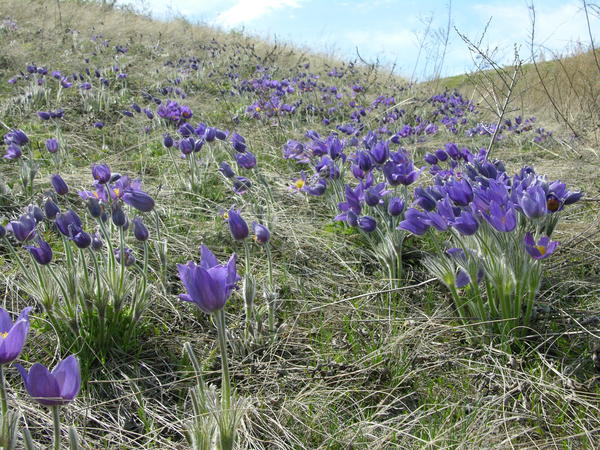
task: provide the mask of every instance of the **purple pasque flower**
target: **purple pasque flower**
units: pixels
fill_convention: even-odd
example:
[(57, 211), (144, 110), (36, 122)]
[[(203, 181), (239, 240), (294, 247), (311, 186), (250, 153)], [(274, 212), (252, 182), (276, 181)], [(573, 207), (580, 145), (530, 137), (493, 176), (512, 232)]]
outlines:
[(48, 219), (53, 220), (57, 217), (55, 216), (60, 213), (60, 209), (56, 203), (50, 199), (47, 199), (44, 205), (44, 212), (45, 214)]
[(25, 307), (22, 311), (16, 321), (13, 323), (7, 311), (0, 307), (0, 364), (7, 364), (15, 360), (21, 352), (25, 342), (29, 329), (29, 318), (28, 316), (33, 307)]
[(270, 232), (267, 227), (263, 225), (256, 222), (253, 222), (253, 230), (255, 235), (254, 238), (256, 242), (260, 244), (264, 244), (268, 242), (270, 239)]
[(109, 182), (111, 178), (111, 172), (109, 166), (105, 164), (94, 164), (91, 169), (93, 178), (100, 184), (105, 184)]
[(36, 363), (28, 371), (19, 364), (15, 364), (23, 379), (26, 389), (31, 397), (43, 405), (48, 406), (52, 406), (63, 405), (72, 401), (79, 392), (81, 384), (81, 378), (79, 362), (75, 356), (71, 355), (60, 362), (51, 372), (43, 365)]
[(383, 197), (390, 192), (385, 190), (386, 184), (382, 182), (374, 186), (367, 188), (364, 192), (364, 200), (367, 205), (371, 206), (375, 206), (383, 203)]
[(24, 248), (29, 251), (29, 252), (38, 264), (42, 265), (46, 265), (50, 263), (53, 255), (52, 250), (48, 243), (40, 239), (38, 241), (38, 247), (32, 246), (25, 246)]
[(27, 135), (23, 131), (19, 129), (13, 129), (6, 133), (4, 137), (4, 142), (7, 144), (14, 144), (21, 147), (29, 143), (29, 139)]
[(149, 236), (149, 232), (147, 228), (144, 224), (141, 217), (138, 216), (133, 219), (134, 229), (134, 235), (137, 240), (143, 242), (148, 240)]
[(82, 222), (79, 216), (72, 210), (70, 209), (65, 212), (57, 214), (55, 221), (55, 224), (60, 233), (68, 237), (72, 237), (72, 230), (80, 230), (82, 227)]
[(475, 218), (471, 212), (467, 211), (461, 211), (461, 213), (456, 217), (452, 223), (452, 226), (461, 234), (466, 236), (475, 234), (479, 226), (479, 222)]
[(405, 230), (410, 232), (416, 235), (422, 235), (428, 230), (430, 221), (425, 213), (419, 211), (413, 208), (409, 208), (405, 214), (405, 219), (401, 221), (397, 229)]
[(0, 225), (0, 238), (4, 238), (6, 235), (6, 229), (1, 223)]
[(506, 204), (501, 205), (495, 201), (491, 201), (489, 211), (484, 211), (482, 214), (489, 224), (498, 231), (505, 232), (510, 232), (514, 230), (517, 223), (516, 212), (512, 205)]
[(416, 169), (411, 161), (408, 161), (398, 164), (393, 161), (388, 161), (383, 167), (383, 172), (388, 182), (392, 186), (397, 186), (401, 184), (407, 186), (415, 182), (421, 173), (421, 169)]
[(385, 163), (388, 159), (390, 154), (389, 149), (389, 143), (386, 141), (379, 141), (371, 148), (369, 152), (373, 161), (377, 164), (381, 165)]
[(218, 170), (227, 178), (233, 178), (235, 175), (235, 173), (231, 167), (227, 162), (224, 161), (220, 163), (219, 168)]
[(518, 203), (523, 213), (529, 218), (538, 218), (544, 216), (548, 211), (546, 193), (542, 186), (537, 185), (535, 186), (531, 186), (524, 190), (518, 198)]
[(5, 159), (12, 160), (20, 158), (22, 156), (22, 152), (21, 148), (17, 145), (13, 143), (11, 143), (7, 146), (5, 155), (2, 157)]
[(403, 199), (399, 197), (393, 197), (389, 199), (388, 204), (388, 209), (387, 207), (388, 214), (394, 217), (399, 216), (404, 211), (405, 203)]
[(177, 264), (179, 276), (187, 292), (186, 294), (180, 294), (179, 298), (184, 301), (194, 303), (203, 311), (209, 314), (216, 312), (222, 309), (232, 292), (240, 278), (237, 274), (236, 267), (236, 255), (233, 254), (226, 265), (220, 264), (212, 252), (203, 244), (200, 251), (201, 255), (200, 265), (190, 260), (187, 264)]
[(357, 219), (357, 226), (362, 230), (368, 233), (372, 232), (376, 229), (377, 225), (377, 222), (373, 217), (369, 216), (362, 216)]
[(52, 174), (50, 180), (52, 185), (54, 189), (58, 195), (65, 195), (67, 194), (69, 190), (68, 186), (62, 177), (58, 174)]
[(541, 237), (537, 243), (532, 234), (528, 232), (524, 237), (524, 241), (525, 249), (530, 256), (535, 259), (538, 260), (544, 259), (550, 256), (555, 251), (559, 244), (559, 241), (550, 241), (550, 238), (546, 236)]
[(473, 191), (471, 186), (469, 182), (465, 179), (460, 179), (454, 178), (445, 185), (446, 192), (452, 201), (458, 205), (463, 206), (467, 206), (473, 199)]
[(230, 230), (232, 237), (236, 240), (243, 240), (247, 238), (249, 234), (248, 226), (244, 219), (241, 216), (238, 211), (236, 211), (232, 208), (224, 215), (229, 225)]
[(236, 153), (235, 158), (238, 165), (239, 166), (245, 169), (251, 169), (256, 166), (257, 162), (255, 155), (248, 151), (244, 153)]
[[(136, 260), (135, 256), (132, 249), (127, 247), (124, 250), (125, 257), (124, 262), (125, 267), (128, 267), (134, 264)], [(119, 248), (115, 248), (114, 253), (116, 260), (120, 265), (121, 263), (121, 249)]]
[(34, 218), (28, 214), (24, 214), (16, 221), (12, 221), (7, 225), (6, 229), (11, 232), (19, 242), (25, 242), (32, 239), (36, 236), (36, 222)]
[(357, 220), (357, 216), (361, 215), (362, 208), (360, 199), (363, 195), (363, 187), (360, 183), (354, 190), (348, 185), (345, 186), (345, 195), (346, 201), (344, 202), (338, 203), (338, 208), (343, 212), (333, 219), (337, 221), (345, 221), (352, 226), (355, 226)]
[(154, 199), (148, 194), (140, 189), (141, 185), (141, 180), (132, 180), (127, 176), (123, 176), (110, 185), (110, 194), (113, 199), (122, 199), (123, 202), (142, 212), (149, 212), (154, 208), (155, 204)]
[(233, 132), (231, 136), (231, 143), (233, 147), (237, 152), (242, 153), (246, 152), (246, 147), (247, 149), (245, 138), (237, 133)]

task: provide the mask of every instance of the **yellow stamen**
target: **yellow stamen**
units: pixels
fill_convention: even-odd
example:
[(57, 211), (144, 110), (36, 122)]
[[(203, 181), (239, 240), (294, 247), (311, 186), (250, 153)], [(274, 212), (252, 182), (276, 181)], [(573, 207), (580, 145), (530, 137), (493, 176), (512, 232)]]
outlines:
[(261, 110), (262, 109), (258, 106), (256, 106), (255, 109), (257, 112), (260, 112)]
[(113, 190), (114, 193), (118, 198), (120, 194), (120, 189), (118, 188), (116, 188), (114, 189)]
[(8, 336), (8, 332), (2, 332), (1, 334), (0, 332), (0, 337), (3, 339), (7, 337)]
[(223, 212), (222, 217), (224, 220), (228, 220), (229, 218), (228, 212)]
[(541, 256), (544, 256), (547, 250), (545, 246), (539, 245), (535, 245), (536, 249), (539, 251)]
[(305, 181), (303, 179), (299, 179), (295, 181), (294, 186), (299, 190), (303, 188), (305, 184)]

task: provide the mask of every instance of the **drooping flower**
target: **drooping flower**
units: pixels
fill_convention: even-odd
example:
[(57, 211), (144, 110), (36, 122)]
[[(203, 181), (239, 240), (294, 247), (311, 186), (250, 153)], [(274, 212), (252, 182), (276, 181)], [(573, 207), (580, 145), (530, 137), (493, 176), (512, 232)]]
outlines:
[(270, 238), (270, 232), (267, 227), (263, 225), (256, 222), (253, 222), (253, 228), (255, 235), (255, 239), (257, 243), (263, 244), (268, 242)]
[(136, 217), (133, 219), (134, 229), (134, 235), (137, 240), (142, 242), (148, 240), (149, 236), (149, 232), (147, 228), (144, 224), (141, 218), (142, 217)]
[[(134, 264), (136, 260), (135, 256), (132, 249), (126, 247), (124, 250), (125, 257), (124, 262), (124, 266), (128, 267)], [(115, 256), (116, 260), (120, 265), (121, 263), (121, 249), (117, 247), (114, 251)]]
[(555, 241), (550, 241), (550, 238), (546, 236), (542, 237), (537, 243), (531, 233), (527, 233), (524, 238), (525, 249), (530, 256), (535, 259), (539, 260), (544, 259), (550, 256), (555, 251), (559, 244), (559, 242)]
[(36, 234), (36, 222), (34, 218), (27, 214), (20, 216), (19, 221), (11, 221), (6, 228), (7, 230), (12, 232), (15, 237), (18, 241), (23, 242), (30, 240), (34, 238)]
[(0, 364), (7, 364), (15, 360), (21, 352), (25, 342), (29, 329), (29, 314), (33, 307), (26, 307), (20, 314), (16, 321), (13, 323), (7, 311), (0, 307)]
[(46, 242), (40, 239), (38, 242), (38, 247), (32, 246), (25, 246), (25, 249), (29, 251), (29, 252), (38, 264), (42, 265), (46, 265), (50, 263), (52, 259), (53, 254), (50, 245)]
[(69, 190), (68, 186), (62, 177), (58, 174), (54, 174), (52, 175), (51, 176), (51, 183), (53, 187), (58, 195), (65, 195), (67, 194)]
[(245, 169), (251, 169), (256, 166), (257, 162), (255, 155), (248, 151), (243, 153), (236, 153), (235, 158), (238, 165), (239, 166)]
[(247, 224), (240, 214), (232, 208), (227, 214), (227, 221), (229, 225), (230, 231), (232, 235), (235, 240), (243, 240), (249, 236), (249, 230)]
[(60, 362), (51, 372), (42, 364), (36, 363), (28, 371), (19, 364), (15, 364), (23, 379), (26, 389), (31, 397), (43, 405), (52, 406), (63, 405), (72, 401), (79, 392), (81, 384), (81, 378), (79, 362), (75, 356), (71, 355)]
[(7, 146), (5, 155), (2, 157), (5, 159), (12, 160), (20, 158), (22, 156), (22, 152), (21, 148), (17, 145), (13, 143), (11, 143)]
[(180, 299), (184, 301), (195, 303), (201, 310), (209, 314), (213, 313), (222, 309), (240, 278), (237, 274), (236, 267), (236, 254), (232, 255), (227, 264), (220, 264), (215, 256), (206, 246), (202, 245), (201, 250), (201, 261), (199, 265), (190, 260), (186, 265), (178, 264), (178, 268), (179, 276), (188, 294), (180, 294)]
[(111, 172), (109, 166), (105, 164), (93, 164), (92, 167), (92, 176), (97, 182), (101, 184), (105, 184), (109, 182), (111, 178)]
[(50, 138), (45, 141), (45, 146), (48, 152), (53, 154), (58, 152), (59, 148), (59, 144), (56, 138)]

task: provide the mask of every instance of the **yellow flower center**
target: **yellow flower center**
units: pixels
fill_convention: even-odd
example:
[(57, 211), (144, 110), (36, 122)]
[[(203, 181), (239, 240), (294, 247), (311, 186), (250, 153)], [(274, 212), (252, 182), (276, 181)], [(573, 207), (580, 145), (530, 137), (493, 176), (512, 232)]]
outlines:
[(229, 218), (228, 212), (223, 212), (222, 217), (224, 220), (228, 220)]
[(116, 189), (113, 189), (114, 194), (118, 197), (119, 197), (120, 191), (120, 189), (118, 188), (114, 188)]
[(0, 332), (0, 337), (3, 339), (7, 337), (8, 336), (8, 332), (2, 332), (1, 334)]
[(305, 184), (305, 181), (303, 179), (299, 179), (295, 181), (294, 186), (299, 190), (303, 188)]
[(258, 106), (256, 106), (255, 109), (257, 112), (260, 112), (261, 110), (262, 109)]
[(544, 256), (546, 252), (546, 247), (541, 245), (535, 245), (536, 249), (539, 251), (541, 256)]

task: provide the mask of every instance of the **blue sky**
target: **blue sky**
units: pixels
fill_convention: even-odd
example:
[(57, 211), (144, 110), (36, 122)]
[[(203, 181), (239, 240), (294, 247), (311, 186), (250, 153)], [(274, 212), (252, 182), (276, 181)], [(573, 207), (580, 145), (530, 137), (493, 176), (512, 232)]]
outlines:
[[(432, 75), (440, 65), (442, 50), (440, 34), (447, 27), (450, 1), (446, 0), (118, 0), (117, 4), (128, 4), (159, 19), (168, 19), (181, 16), (192, 22), (198, 22), (228, 30), (242, 30), (250, 34), (293, 44), (347, 59), (355, 59), (357, 50), (364, 59), (370, 62), (377, 61), (391, 68), (395, 63), (395, 71), (401, 75), (423, 79)], [(515, 43), (519, 47), (521, 56), (526, 60), (530, 55), (529, 40), (531, 25), (528, 0), (452, 0), (450, 18), (452, 28), (441, 74), (445, 76), (463, 73), (475, 68), (467, 46), (454, 31), (454, 27), (473, 40), (479, 40), (487, 22), (491, 19), (482, 47), (493, 50), (496, 60), (507, 63), (511, 62)], [(577, 40), (589, 45), (589, 37), (581, 0), (536, 0), (534, 4), (536, 12), (536, 49), (541, 49), (548, 59), (553, 52), (561, 52), (574, 46)], [(600, 47), (600, 20), (597, 10), (595, 15), (590, 13), (591, 27), (596, 44)]]

